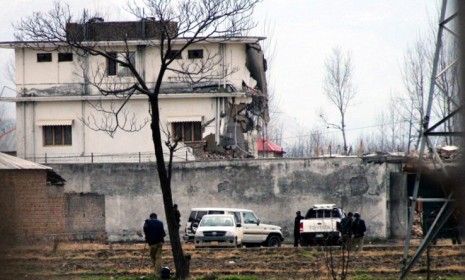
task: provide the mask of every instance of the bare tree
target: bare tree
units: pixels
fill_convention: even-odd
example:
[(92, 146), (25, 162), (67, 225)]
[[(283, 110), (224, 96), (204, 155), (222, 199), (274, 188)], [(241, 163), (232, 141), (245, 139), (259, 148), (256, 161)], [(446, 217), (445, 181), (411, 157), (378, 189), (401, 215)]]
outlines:
[(100, 83), (103, 79), (101, 71), (97, 71), (94, 77), (85, 77), (86, 82), (93, 86), (104, 96), (117, 96), (121, 102), (111, 113), (115, 116), (112, 122), (100, 123), (99, 128), (113, 133), (118, 129), (127, 129), (127, 122), (122, 122), (118, 115), (123, 112), (123, 108), (131, 97), (138, 95), (148, 96), (150, 122), (158, 175), (160, 183), (177, 278), (186, 279), (189, 274), (189, 260), (183, 251), (173, 209), (173, 203), (171, 186), (172, 164), (172, 154), (176, 147), (176, 141), (168, 139), (170, 157), (166, 164), (163, 151), (162, 134), (160, 124), (159, 96), (163, 79), (166, 73), (176, 73), (186, 78), (198, 79), (204, 77), (210, 68), (204, 65), (192, 68), (176, 66), (174, 60), (191, 45), (207, 41), (212, 38), (222, 38), (226, 41), (235, 36), (243, 35), (253, 27), (252, 18), (253, 9), (260, 0), (182, 0), (178, 1), (156, 0), (147, 0), (130, 4), (128, 10), (143, 22), (157, 25), (156, 38), (144, 39), (141, 45), (155, 47), (160, 55), (153, 59), (159, 60), (153, 65), (159, 65), (155, 72), (153, 84), (136, 66), (133, 61), (133, 51), (128, 43), (130, 40), (124, 31), (114, 30), (112, 36), (125, 43), (125, 50), (118, 54), (111, 52), (110, 44), (102, 44), (102, 40), (87, 40), (85, 28), (97, 18), (86, 10), (77, 18), (73, 18), (68, 6), (57, 3), (53, 9), (46, 13), (35, 13), (30, 17), (25, 18), (16, 25), (17, 39), (34, 43), (28, 44), (38, 48), (51, 45), (57, 48), (69, 48), (83, 57), (96, 56), (126, 68), (131, 77), (124, 83), (114, 83), (110, 80), (105, 83)]
[[(6, 80), (6, 85), (0, 88), (0, 98), (5, 97), (14, 93), (15, 79), (15, 67), (13, 57), (9, 57), (7, 61), (5, 62), (3, 71), (2, 72), (5, 82)], [(5, 120), (8, 118), (8, 113), (10, 112), (11, 106), (6, 104), (6, 102), (0, 101), (0, 133), (2, 129), (6, 129), (8, 125)]]
[(404, 82), (405, 92), (405, 96), (400, 98), (398, 104), (402, 109), (400, 112), (402, 119), (408, 122), (408, 133), (407, 152), (410, 153), (412, 144), (414, 144), (414, 148), (417, 149), (419, 144), (420, 139), (423, 132), (423, 120), (425, 116), (426, 105), (428, 96), (428, 84), (430, 76), (430, 52), (427, 40), (422, 39), (418, 39), (413, 46), (408, 49), (404, 58), (404, 65), (402, 70), (402, 74)]
[(350, 245), (345, 244), (339, 245), (333, 248), (329, 241), (325, 241), (325, 244), (321, 248), (324, 253), (324, 263), (328, 273), (330, 279), (337, 280), (344, 280), (348, 278), (349, 274), (349, 265), (351, 258), (351, 252)]
[(324, 122), (329, 126), (340, 130), (343, 138), (343, 150), (346, 155), (348, 150), (346, 135), (346, 114), (349, 106), (356, 95), (356, 92), (353, 86), (353, 67), (349, 53), (343, 53), (340, 49), (336, 48), (332, 50), (332, 54), (326, 59), (325, 64), (326, 73), (324, 79), (324, 92), (332, 104), (336, 106), (340, 116), (340, 120), (337, 124), (329, 122), (326, 116), (320, 115)]

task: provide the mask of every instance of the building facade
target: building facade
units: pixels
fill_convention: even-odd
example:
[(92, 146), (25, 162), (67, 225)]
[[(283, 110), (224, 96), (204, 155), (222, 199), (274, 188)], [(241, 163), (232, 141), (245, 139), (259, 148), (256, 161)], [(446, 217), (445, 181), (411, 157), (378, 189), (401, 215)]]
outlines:
[[(0, 47), (15, 49), (16, 83), (17, 97), (2, 99), (16, 103), (16, 144), (18, 157), (44, 162), (135, 161), (154, 160), (149, 117), (149, 103), (146, 95), (134, 95), (125, 105), (119, 117), (128, 126), (130, 131), (117, 131), (112, 135), (100, 130), (100, 124), (113, 121), (108, 114), (123, 104), (121, 98), (109, 95), (105, 97), (97, 88), (102, 85), (117, 89), (133, 83), (135, 79), (126, 68), (103, 57), (79, 53), (63, 45), (44, 44), (31, 46), (29, 42), (2, 42)], [(266, 65), (259, 43), (263, 37), (238, 37), (228, 39), (214, 38), (192, 45), (177, 56), (172, 64), (173, 70), (181, 70), (187, 67), (212, 63), (202, 77), (184, 77), (177, 71), (167, 71), (163, 77), (162, 92), (159, 96), (160, 122), (163, 137), (174, 135), (181, 140), (173, 159), (179, 161), (207, 158), (211, 155), (249, 157), (257, 156), (255, 141), (267, 120), (267, 107), (265, 71)], [(111, 38), (94, 43), (101, 49), (116, 56), (129, 54), (132, 62), (148, 85), (154, 85), (160, 68), (160, 47), (136, 36), (124, 42)], [(187, 39), (174, 39), (173, 49), (181, 47)], [(108, 30), (114, 22), (98, 22)], [(138, 26), (137, 22), (122, 22), (129, 28)]]

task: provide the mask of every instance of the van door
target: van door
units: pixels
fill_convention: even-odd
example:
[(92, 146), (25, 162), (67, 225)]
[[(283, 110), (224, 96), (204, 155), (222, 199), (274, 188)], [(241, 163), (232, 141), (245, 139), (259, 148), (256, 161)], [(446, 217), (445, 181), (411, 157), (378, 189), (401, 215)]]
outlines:
[(266, 240), (266, 235), (259, 225), (258, 224), (258, 220), (254, 213), (252, 212), (242, 212), (242, 218), (243, 222), (242, 224), (244, 240), (242, 241), (245, 243), (260, 243)]
[[(243, 228), (243, 224), (241, 214), (239, 211), (228, 211), (227, 214), (229, 214), (233, 215), (236, 223), (236, 232), (237, 232), (238, 239), (241, 243), (244, 242)], [(240, 226), (241, 227), (237, 227), (239, 224)]]

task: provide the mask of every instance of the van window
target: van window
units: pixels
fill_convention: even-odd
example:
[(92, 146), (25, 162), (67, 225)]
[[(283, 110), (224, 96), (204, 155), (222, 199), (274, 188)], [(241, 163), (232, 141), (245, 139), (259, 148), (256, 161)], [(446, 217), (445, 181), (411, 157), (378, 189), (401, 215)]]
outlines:
[(188, 222), (192, 222), (195, 221), (195, 216), (196, 218), (197, 211), (192, 211), (190, 214), (189, 219), (188, 217)]
[(195, 220), (198, 222), (200, 222), (200, 220), (201, 220), (203, 216), (207, 214), (207, 211), (198, 211), (197, 215)]
[(241, 221), (240, 212), (233, 212), (234, 218), (235, 216), (236, 224), (240, 224), (242, 223)]
[(218, 210), (212, 210), (208, 211), (208, 214), (224, 214), (224, 211)]
[(253, 213), (251, 212), (243, 212), (243, 217), (245, 225), (246, 224), (255, 224), (257, 223), (257, 219)]

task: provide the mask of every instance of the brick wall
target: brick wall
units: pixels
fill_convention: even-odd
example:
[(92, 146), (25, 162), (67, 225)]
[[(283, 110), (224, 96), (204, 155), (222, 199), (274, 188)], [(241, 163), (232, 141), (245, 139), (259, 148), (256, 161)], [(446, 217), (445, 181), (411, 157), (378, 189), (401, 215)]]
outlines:
[(1, 210), (0, 215), (2, 220), (8, 220), (8, 229), (3, 229), (6, 234), (13, 235), (16, 240), (21, 241), (30, 241), (50, 237), (51, 234), (59, 234), (65, 232), (65, 221), (64, 192), (63, 187), (50, 186), (46, 184), (46, 170), (0, 170), (1, 206)]

